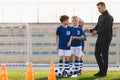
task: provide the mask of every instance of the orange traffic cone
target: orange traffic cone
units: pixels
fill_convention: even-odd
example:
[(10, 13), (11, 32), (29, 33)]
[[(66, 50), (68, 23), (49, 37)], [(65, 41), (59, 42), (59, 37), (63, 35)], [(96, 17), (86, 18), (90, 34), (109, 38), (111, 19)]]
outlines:
[(26, 80), (34, 80), (34, 76), (32, 68), (32, 63), (30, 61), (28, 64), (28, 68), (26, 74)]
[(7, 73), (6, 65), (4, 64), (2, 64), (0, 72), (0, 80), (8, 80)]
[(1, 69), (0, 72), (0, 80), (2, 80), (1, 75), (2, 77), (1, 73)]
[(48, 76), (48, 80), (56, 80), (56, 78), (54, 68), (54, 62), (52, 60), (50, 63), (50, 68)]

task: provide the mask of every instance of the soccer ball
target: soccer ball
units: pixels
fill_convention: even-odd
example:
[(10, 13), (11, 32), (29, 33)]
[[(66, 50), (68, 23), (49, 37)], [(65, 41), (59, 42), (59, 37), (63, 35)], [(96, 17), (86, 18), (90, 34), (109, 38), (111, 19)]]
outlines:
[(72, 75), (74, 73), (74, 69), (72, 68), (71, 67), (68, 73), (70, 75)]
[(55, 69), (55, 73), (56, 77), (62, 77), (62, 71), (59, 70), (61, 69)]
[(70, 77), (74, 72), (74, 70), (72, 69), (68, 70), (64, 70), (63, 73), (63, 77)]
[(71, 67), (69, 71), (67, 71), (68, 76), (69, 76), (73, 75), (74, 71), (73, 67), (72, 69)]

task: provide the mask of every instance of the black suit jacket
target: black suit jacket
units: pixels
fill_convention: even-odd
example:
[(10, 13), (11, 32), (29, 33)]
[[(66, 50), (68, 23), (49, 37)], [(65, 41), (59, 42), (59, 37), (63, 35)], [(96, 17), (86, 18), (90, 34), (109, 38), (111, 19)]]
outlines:
[(113, 39), (112, 38), (113, 30), (112, 32), (113, 22), (113, 17), (109, 14), (107, 10), (103, 13), (103, 14), (99, 16), (97, 25), (92, 29), (91, 28), (90, 32), (93, 32), (93, 30), (99, 31), (97, 32), (98, 36), (98, 39), (109, 40)]

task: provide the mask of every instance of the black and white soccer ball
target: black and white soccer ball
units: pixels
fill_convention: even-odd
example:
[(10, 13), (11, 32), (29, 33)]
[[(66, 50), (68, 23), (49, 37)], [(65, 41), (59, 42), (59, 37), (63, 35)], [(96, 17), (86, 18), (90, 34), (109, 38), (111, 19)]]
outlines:
[(71, 67), (69, 71), (68, 72), (69, 77), (70, 76), (74, 74), (74, 69), (72, 68)]
[(59, 70), (61, 69), (55, 69), (55, 73), (56, 77), (62, 77), (62, 71)]

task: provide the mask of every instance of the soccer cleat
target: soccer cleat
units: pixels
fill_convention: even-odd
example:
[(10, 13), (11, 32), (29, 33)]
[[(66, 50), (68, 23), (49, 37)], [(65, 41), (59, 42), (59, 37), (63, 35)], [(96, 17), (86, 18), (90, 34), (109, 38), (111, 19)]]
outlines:
[(68, 73), (64, 70), (62, 74), (62, 77), (68, 77)]
[(82, 73), (81, 68), (78, 72), (78, 75), (82, 75)]
[(79, 76), (76, 74), (72, 75), (71, 77), (75, 78)]
[(82, 73), (78, 73), (78, 75), (82, 75)]

